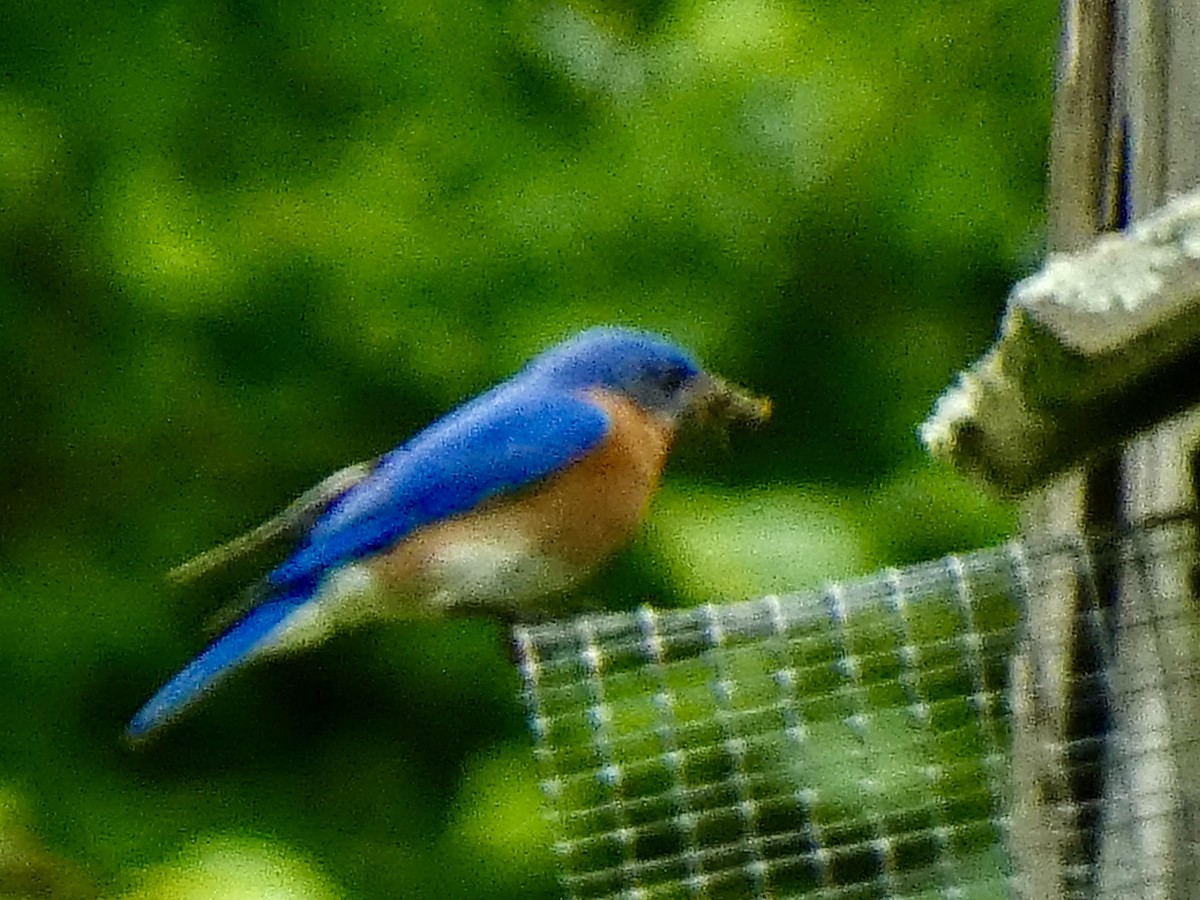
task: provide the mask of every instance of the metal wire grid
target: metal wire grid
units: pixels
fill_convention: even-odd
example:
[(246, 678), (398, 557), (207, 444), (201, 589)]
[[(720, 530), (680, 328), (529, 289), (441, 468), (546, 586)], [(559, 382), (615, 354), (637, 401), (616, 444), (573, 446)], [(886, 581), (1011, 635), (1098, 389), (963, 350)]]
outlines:
[[(1066, 539), (1041, 545), (1013, 544), (881, 573), (818, 591), (674, 611), (641, 610), (517, 628), (515, 635), (546, 795), (553, 811), (568, 895), (579, 900), (679, 898), (1008, 897), (1013, 881), (1007, 850), (1009, 763), (1008, 669), (1025, 605), (1065, 576), (1087, 586), (1076, 627), (1112, 634), (1093, 566), (1097, 552), (1108, 558), (1143, 546), (1127, 537), (1102, 541)], [(1091, 735), (1066, 755), (1092, 765)]]
[(1092, 672), (1096, 691), (1105, 693), (1111, 718), (1104, 748), (1106, 781), (1099, 809), (1080, 811), (1102, 821), (1105, 839), (1094, 864), (1095, 881), (1104, 897), (1143, 897), (1192, 896), (1197, 886), (1191, 832), (1180, 824), (1188, 822), (1200, 803), (1200, 726), (1190, 705), (1200, 685), (1194, 647), (1200, 634), (1200, 612), (1196, 604), (1196, 579), (1200, 571), (1195, 520), (1177, 520), (1138, 534), (1136, 547), (1126, 547), (1116, 581), (1109, 585), (1120, 596), (1119, 643), (1112, 640), (1114, 632), (1095, 625), (1100, 653)]

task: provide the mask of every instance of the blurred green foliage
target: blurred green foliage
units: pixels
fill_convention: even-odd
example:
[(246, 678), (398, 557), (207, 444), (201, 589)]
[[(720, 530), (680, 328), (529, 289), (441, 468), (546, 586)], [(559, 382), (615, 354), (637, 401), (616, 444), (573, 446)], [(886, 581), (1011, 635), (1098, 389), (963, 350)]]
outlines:
[(357, 897), (554, 897), (549, 835), (536, 816), (536, 782), (501, 628), (483, 622), (395, 626), (340, 638), (318, 652), (255, 669), (151, 748), (132, 755), (115, 740), (123, 721), (201, 642), (199, 627), (219, 598), (176, 598), (158, 580), (165, 567), (263, 518), (334, 467), (376, 454), (563, 335), (589, 323), (622, 322), (670, 332), (717, 370), (776, 398), (777, 421), (727, 448), (683, 447), (647, 535), (593, 585), (603, 603), (684, 602), (778, 590), (990, 540), (1010, 527), (1010, 512), (923, 463), (911, 432), (951, 373), (988, 343), (1005, 287), (1037, 258), (1055, 21), (1053, 3), (787, 4), (771, 0), (459, 3), (108, 2), (97, 5), (9, 0), (0, 16), (0, 483), (0, 787), (19, 802), (35, 852), (104, 896), (208, 896)]

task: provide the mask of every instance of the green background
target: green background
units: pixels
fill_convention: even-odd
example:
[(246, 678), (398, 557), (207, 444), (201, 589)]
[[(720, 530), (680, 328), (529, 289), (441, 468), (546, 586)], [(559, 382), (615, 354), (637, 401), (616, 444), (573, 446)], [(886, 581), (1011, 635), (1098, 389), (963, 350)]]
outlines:
[(160, 575), (173, 564), (264, 519), (329, 471), (380, 452), (578, 327), (610, 321), (662, 330), (691, 348), (713, 369), (774, 398), (775, 421), (724, 446), (681, 445), (643, 535), (585, 593), (606, 606), (722, 600), (799, 587), (992, 541), (1012, 529), (1011, 511), (924, 460), (913, 432), (939, 390), (990, 341), (1007, 286), (1038, 263), (1055, 29), (1055, 4), (613, 0), (609, 2), (101, 2), (6, 0), (0, 19), (0, 718), (0, 896), (121, 897), (555, 897), (554, 862), (503, 629), (486, 621), (381, 625), (245, 673), (159, 741), (136, 753), (119, 744), (121, 726), (150, 692), (203, 644), (203, 624), (223, 597), (168, 591)]

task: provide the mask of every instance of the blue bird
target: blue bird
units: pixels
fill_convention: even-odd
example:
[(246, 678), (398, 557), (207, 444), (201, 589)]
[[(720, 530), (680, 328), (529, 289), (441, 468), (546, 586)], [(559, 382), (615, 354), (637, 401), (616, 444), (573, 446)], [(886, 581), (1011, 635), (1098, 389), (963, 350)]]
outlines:
[(484, 614), (509, 618), (540, 613), (542, 604), (577, 583), (632, 536), (655, 488), (675, 431), (684, 419), (757, 422), (769, 415), (769, 404), (703, 371), (688, 353), (660, 336), (638, 330), (605, 327), (586, 330), (534, 358), (515, 376), (468, 402), (378, 459), (336, 472), (262, 527), (174, 569), (173, 579), (187, 582), (282, 537), (290, 542), (290, 553), (247, 591), (247, 609), (138, 711), (125, 730), (130, 741), (141, 742), (245, 663), (269, 653), (319, 642), (340, 626), (383, 615)]

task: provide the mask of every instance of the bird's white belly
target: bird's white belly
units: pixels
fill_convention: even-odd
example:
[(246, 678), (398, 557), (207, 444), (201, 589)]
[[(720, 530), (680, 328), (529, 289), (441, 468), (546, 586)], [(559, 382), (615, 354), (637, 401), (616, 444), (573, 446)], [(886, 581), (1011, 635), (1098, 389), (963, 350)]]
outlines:
[(320, 643), (335, 631), (378, 618), (404, 618), (477, 611), (510, 616), (544, 595), (560, 592), (570, 586), (580, 575), (574, 568), (537, 550), (536, 543), (510, 531), (503, 536), (474, 534), (467, 535), (443, 534), (421, 543), (420, 566), (405, 583), (395, 583), (388, 568), (361, 562), (344, 566), (328, 575), (312, 599), (300, 606), (278, 630), (264, 651), (272, 652)]
[(460, 612), (475, 609), (510, 614), (538, 597), (566, 589), (575, 579), (576, 574), (564, 563), (538, 551), (533, 542), (511, 534), (504, 537), (479, 540), (447, 541), (432, 551), (425, 568), (424, 579), (428, 588), (417, 601), (430, 612)]

